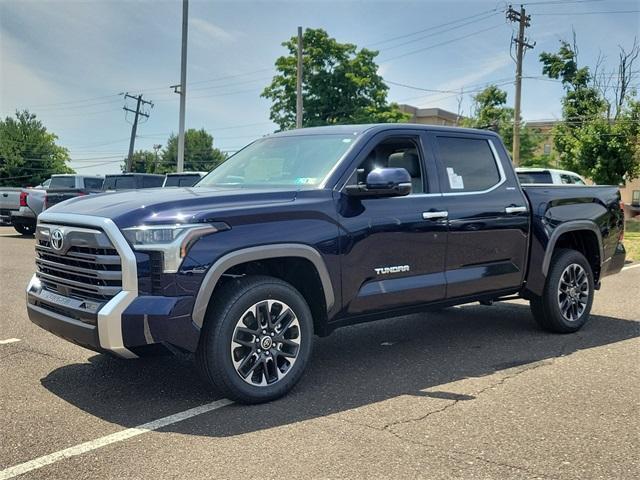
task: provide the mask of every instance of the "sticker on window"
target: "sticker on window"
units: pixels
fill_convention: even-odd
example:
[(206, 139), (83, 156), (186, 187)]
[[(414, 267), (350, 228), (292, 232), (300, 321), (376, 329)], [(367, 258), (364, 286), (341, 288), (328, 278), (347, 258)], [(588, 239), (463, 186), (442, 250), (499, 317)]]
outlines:
[(299, 185), (308, 185), (317, 183), (317, 178), (313, 177), (299, 177), (295, 179), (295, 183)]
[(464, 184), (462, 176), (456, 174), (453, 168), (447, 167), (446, 171), (448, 176), (449, 184), (451, 189), (464, 189)]

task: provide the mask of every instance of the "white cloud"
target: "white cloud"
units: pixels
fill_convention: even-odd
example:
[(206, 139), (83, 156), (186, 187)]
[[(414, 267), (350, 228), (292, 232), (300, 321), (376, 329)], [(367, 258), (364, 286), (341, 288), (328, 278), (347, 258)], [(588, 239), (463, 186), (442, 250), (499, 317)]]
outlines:
[(189, 21), (189, 26), (196, 30), (196, 35), (199, 34), (211, 40), (227, 42), (233, 41), (235, 39), (235, 35), (219, 26), (205, 20), (198, 18), (191, 18)]
[(471, 70), (471, 72), (461, 76), (457, 76), (439, 85), (437, 89), (458, 90), (462, 88), (476, 85), (480, 80), (484, 79), (489, 75), (501, 69), (512, 62), (511, 57), (507, 54), (501, 54), (492, 59), (480, 68)]

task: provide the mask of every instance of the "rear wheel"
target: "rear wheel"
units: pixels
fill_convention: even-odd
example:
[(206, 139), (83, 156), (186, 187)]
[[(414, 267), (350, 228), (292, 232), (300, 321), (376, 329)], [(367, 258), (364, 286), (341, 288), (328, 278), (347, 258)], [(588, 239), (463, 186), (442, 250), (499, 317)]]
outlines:
[(16, 223), (13, 225), (15, 230), (22, 235), (29, 236), (34, 234), (35, 227), (36, 226), (28, 223)]
[(264, 276), (249, 276), (230, 281), (222, 287), (213, 300), (214, 305), (207, 314), (196, 356), (199, 368), (206, 381), (228, 398), (244, 403), (259, 403), (269, 401), (285, 395), (301, 378), (311, 353), (313, 330), (312, 316), (304, 297), (291, 285), (278, 279)]
[(546, 282), (542, 296), (536, 296), (531, 299), (531, 308), (534, 318), (541, 327), (547, 330), (558, 333), (570, 333), (578, 330), (588, 321), (594, 297), (594, 281), (591, 266), (584, 256), (578, 251), (566, 249), (560, 249), (553, 255)]

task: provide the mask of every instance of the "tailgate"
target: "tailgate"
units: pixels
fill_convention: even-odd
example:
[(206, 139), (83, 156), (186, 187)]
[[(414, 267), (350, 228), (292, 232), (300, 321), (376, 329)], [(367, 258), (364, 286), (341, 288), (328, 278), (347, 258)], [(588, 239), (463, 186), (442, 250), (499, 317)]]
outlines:
[(0, 192), (0, 224), (11, 224), (11, 213), (19, 210), (20, 204), (20, 197), (21, 189), (2, 189)]
[(15, 210), (19, 209), (19, 201), (20, 197), (21, 189), (0, 189), (0, 209)]
[(59, 191), (47, 191), (46, 198), (46, 207), (48, 208), (69, 199), (84, 195), (85, 195), (85, 192), (78, 190), (63, 190)]

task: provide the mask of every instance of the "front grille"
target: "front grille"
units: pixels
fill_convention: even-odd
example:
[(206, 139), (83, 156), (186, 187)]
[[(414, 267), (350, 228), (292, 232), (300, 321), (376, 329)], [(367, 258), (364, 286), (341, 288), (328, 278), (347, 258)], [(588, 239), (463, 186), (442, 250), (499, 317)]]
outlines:
[[(47, 225), (38, 227), (36, 234), (36, 274), (44, 288), (58, 294), (75, 299), (103, 303), (114, 297), (122, 288), (122, 274), (121, 259), (105, 233), (99, 230), (68, 226), (53, 226)], [(51, 234), (56, 230), (62, 230), (64, 239), (61, 248), (57, 250), (53, 248), (50, 240)]]

